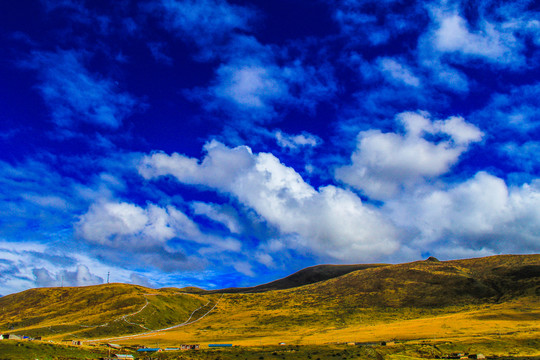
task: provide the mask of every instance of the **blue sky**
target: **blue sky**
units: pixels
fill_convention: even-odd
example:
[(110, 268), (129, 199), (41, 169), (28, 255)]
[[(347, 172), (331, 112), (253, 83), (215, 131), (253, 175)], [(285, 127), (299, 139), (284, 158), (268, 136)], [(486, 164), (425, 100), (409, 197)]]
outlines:
[(199, 286), (207, 289), (260, 284), (319, 263), (401, 262), (419, 260), (431, 255), (445, 259), (540, 252), (540, 10), (534, 1), (273, 0), (152, 0), (142, 1), (26, 0), (0, 3), (0, 216), (0, 295), (40, 286), (103, 284), (109, 271), (112, 281), (154, 286)]

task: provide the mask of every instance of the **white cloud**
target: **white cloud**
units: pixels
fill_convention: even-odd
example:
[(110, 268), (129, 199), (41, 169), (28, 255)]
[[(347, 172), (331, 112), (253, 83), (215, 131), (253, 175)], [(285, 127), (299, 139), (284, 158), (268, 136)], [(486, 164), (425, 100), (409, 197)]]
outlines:
[(45, 196), (34, 194), (22, 194), (21, 196), (28, 201), (40, 206), (44, 207), (48, 207), (60, 209), (65, 209), (69, 206), (65, 199), (57, 196)]
[[(462, 183), (443, 189), (423, 189), (415, 194), (409, 194), (399, 199), (388, 202), (386, 208), (395, 222), (400, 226), (417, 229), (419, 235), (416, 241), (418, 246), (428, 246), (443, 249), (457, 248), (470, 249), (486, 253), (539, 252), (540, 247), (540, 183), (537, 179), (530, 184), (525, 184), (519, 187), (508, 187), (502, 179), (484, 172), (479, 172), (472, 178)], [(444, 245), (449, 242), (452, 246)]]
[(275, 263), (273, 257), (269, 254), (265, 252), (261, 251), (259, 251), (255, 254), (254, 258), (260, 263), (263, 264), (267, 267), (271, 268), (275, 267)]
[(483, 59), (495, 64), (506, 65), (520, 65), (524, 60), (521, 55), (522, 45), (521, 41), (516, 38), (511, 27), (505, 22), (490, 22), (485, 17), (480, 17), (476, 25), (476, 31), (471, 31), (470, 27), (466, 19), (461, 15), (457, 9), (449, 8), (440, 8), (430, 7), (430, 14), (433, 22), (431, 31), (428, 36), (432, 44), (434, 50), (442, 54), (454, 54), (466, 57), (473, 57)]
[(421, 45), (420, 57), (419, 61), (421, 65), (429, 70), (431, 79), (430, 79), (435, 85), (444, 87), (456, 93), (465, 93), (469, 91), (469, 80), (466, 74), (459, 70), (445, 63), (437, 54), (433, 54), (432, 49), (426, 50), (424, 46)]
[(453, 116), (444, 121), (436, 121), (434, 124), (434, 131), (446, 134), (450, 136), (454, 144), (458, 146), (467, 146), (473, 142), (477, 142), (481, 140), (484, 134), (475, 126), (469, 123), (466, 123), (462, 117), (457, 117)]
[[(253, 209), (266, 221), (280, 231), (287, 246), (298, 250), (311, 252), (322, 257), (331, 257), (338, 260), (359, 261), (394, 252), (398, 247), (395, 231), (391, 224), (384, 220), (376, 209), (362, 203), (361, 199), (352, 192), (332, 186), (326, 186), (316, 190), (304, 181), (301, 176), (291, 168), (284, 166), (274, 155), (267, 153), (253, 154), (248, 147), (229, 148), (214, 141), (205, 147), (207, 154), (199, 165), (197, 160), (177, 154), (169, 155), (158, 153), (146, 157), (140, 168), (141, 174), (148, 179), (165, 175), (174, 175), (180, 182), (195, 185), (206, 186), (235, 197), (240, 203)], [(236, 164), (232, 168), (229, 164)]]
[(124, 246), (128, 242), (130, 246), (142, 247), (155, 245), (157, 243), (162, 243), (170, 239), (175, 235), (174, 231), (169, 224), (169, 215), (166, 210), (151, 204), (146, 210), (133, 204), (125, 203), (104, 202), (92, 205), (87, 213), (82, 216), (77, 228), (78, 233), (84, 238), (92, 242), (115, 247)]
[(476, 86), (474, 82), (470, 84), (469, 77), (476, 77), (461, 70), (462, 66), (475, 69), (481, 61), (492, 66), (512, 68), (521, 68), (528, 62), (528, 56), (525, 52), (527, 47), (526, 38), (535, 36), (534, 24), (532, 20), (537, 14), (527, 9), (527, 4), (518, 2), (494, 4), (479, 2), (474, 20), (464, 16), (465, 10), (460, 9), (459, 3), (446, 1), (426, 6), (431, 21), (429, 26), (418, 39), (418, 63), (430, 72), (430, 79), (434, 85), (443, 86), (455, 92), (468, 92), (471, 85)]
[[(459, 157), (467, 148), (470, 143), (480, 141), (484, 134), (474, 126), (465, 122), (462, 118), (454, 117), (444, 120), (431, 121), (426, 113), (415, 113), (405, 112), (397, 115), (397, 119), (407, 132), (403, 135), (395, 133), (383, 133), (378, 130), (370, 130), (361, 132), (358, 136), (357, 148), (351, 157), (352, 164), (336, 169), (336, 178), (362, 191), (367, 195), (376, 199), (387, 199), (395, 196), (402, 187), (410, 187), (420, 182), (425, 178), (432, 178), (445, 173), (458, 161)], [(437, 142), (428, 141), (424, 138), (426, 134), (446, 135), (450, 139)]]
[(204, 108), (212, 112), (218, 112), (222, 118), (223, 111), (229, 113), (239, 124), (244, 125), (245, 120), (249, 120), (249, 126), (253, 126), (253, 121), (262, 122), (274, 118), (284, 105), (296, 105), (302, 108), (312, 110), (317, 103), (332, 96), (336, 89), (331, 68), (302, 54), (295, 57), (291, 56), (287, 47), (281, 47), (271, 44), (265, 44), (249, 33), (250, 29), (249, 22), (257, 16), (252, 7), (235, 5), (223, 0), (184, 1), (162, 0), (159, 6), (149, 6), (153, 14), (157, 8), (167, 29), (179, 32), (182, 38), (196, 43), (201, 49), (196, 58), (201, 61), (219, 61), (213, 81), (207, 86), (201, 86), (185, 92), (191, 97), (201, 102)]
[(168, 175), (172, 175), (184, 183), (195, 185), (203, 184), (208, 186), (220, 188), (229, 185), (233, 179), (241, 173), (253, 167), (255, 163), (251, 149), (245, 146), (237, 147), (233, 149), (228, 149), (220, 143), (216, 141), (212, 141), (203, 147), (207, 153), (200, 165), (197, 159), (187, 157), (178, 153), (174, 153), (170, 156), (160, 153), (156, 153), (149, 157), (148, 156), (143, 159), (139, 167), (140, 174), (147, 179), (159, 176)]
[(473, 55), (496, 59), (501, 59), (509, 50), (501, 41), (501, 35), (490, 23), (485, 23), (483, 31), (476, 33), (471, 33), (468, 28), (466, 20), (456, 13), (441, 15), (438, 19), (438, 28), (434, 34), (434, 40), (436, 48), (440, 51), (445, 52), (461, 52), (467, 55)]
[(92, 205), (86, 214), (82, 216), (76, 227), (78, 235), (91, 242), (114, 248), (124, 248), (129, 251), (137, 252), (141, 249), (155, 248), (164, 249), (172, 255), (173, 250), (167, 246), (169, 240), (179, 237), (183, 240), (214, 247), (214, 251), (237, 251), (241, 250), (241, 245), (237, 240), (230, 238), (221, 238), (203, 233), (197, 224), (190, 219), (187, 215), (172, 206), (164, 208), (149, 203), (145, 209), (133, 204), (118, 202), (100, 202)]
[[(393, 0), (359, 0), (333, 1), (328, 1), (330, 7), (334, 12), (334, 18), (340, 27), (342, 32), (350, 37), (349, 41), (354, 44), (361, 43), (368, 43), (369, 45), (376, 46), (388, 43), (391, 39), (406, 33), (414, 32), (418, 28), (422, 22), (417, 20), (424, 18), (423, 7), (419, 6), (418, 2), (410, 1), (406, 2)], [(397, 1), (402, 10), (400, 13), (389, 10), (394, 8)]]

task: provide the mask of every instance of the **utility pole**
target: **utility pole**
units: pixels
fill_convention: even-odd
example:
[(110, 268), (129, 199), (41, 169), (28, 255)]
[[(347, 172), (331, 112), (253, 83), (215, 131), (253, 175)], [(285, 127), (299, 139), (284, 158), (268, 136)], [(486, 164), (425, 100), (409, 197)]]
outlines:
[(107, 284), (109, 284), (110, 270), (107, 275)]

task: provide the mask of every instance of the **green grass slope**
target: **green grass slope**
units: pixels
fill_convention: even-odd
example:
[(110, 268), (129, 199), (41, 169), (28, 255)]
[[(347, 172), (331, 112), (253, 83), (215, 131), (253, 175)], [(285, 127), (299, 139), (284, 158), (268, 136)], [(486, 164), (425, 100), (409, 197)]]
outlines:
[(156, 290), (134, 285), (120, 284), (107, 284), (94, 286), (32, 289), (0, 298), (0, 306), (3, 310), (0, 314), (0, 332), (22, 333), (29, 336), (51, 336), (57, 334), (68, 334), (72, 338), (82, 338), (118, 335), (143, 332), (162, 328), (177, 324), (187, 320), (193, 311), (209, 302), (197, 295), (181, 293), (172, 289)]

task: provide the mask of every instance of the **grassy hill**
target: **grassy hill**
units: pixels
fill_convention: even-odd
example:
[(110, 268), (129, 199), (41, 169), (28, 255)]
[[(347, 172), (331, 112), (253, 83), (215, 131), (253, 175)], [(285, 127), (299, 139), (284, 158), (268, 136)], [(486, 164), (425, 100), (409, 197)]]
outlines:
[(488, 320), (498, 321), (504, 319), (507, 323), (493, 323), (493, 329), (498, 329), (499, 333), (512, 333), (514, 325), (520, 326), (524, 333), (531, 332), (539, 336), (540, 306), (539, 298), (540, 290), (540, 255), (522, 256), (500, 256), (476, 259), (441, 262), (437, 261), (422, 261), (404, 264), (380, 266), (361, 269), (324, 281), (288, 289), (251, 293), (226, 293), (214, 312), (196, 326), (178, 336), (190, 336), (194, 339), (210, 339), (218, 337), (226, 341), (242, 339), (247, 343), (261, 341), (277, 342), (287, 337), (298, 343), (334, 341), (381, 339), (399, 337), (431, 336), (435, 333), (465, 335), (478, 334), (481, 329), (491, 330), (483, 325)]
[(421, 261), (410, 263), (370, 268), (350, 273), (343, 276), (295, 290), (300, 293), (318, 295), (315, 302), (324, 302), (339, 297), (343, 303), (356, 307), (383, 307), (398, 308), (403, 307), (432, 308), (503, 301), (523, 296), (540, 295), (540, 255), (528, 255), (526, 256), (497, 256), (484, 258), (439, 262), (441, 261)]
[(0, 308), (4, 309), (0, 316), (0, 332), (22, 333), (29, 336), (69, 336), (73, 338), (86, 338), (144, 332), (150, 329), (159, 329), (186, 321), (194, 310), (206, 304), (209, 300), (193, 294), (180, 293), (175, 289), (167, 289), (157, 290), (135, 285), (119, 284), (107, 284), (94, 286), (51, 288), (36, 288), (0, 298)]
[(157, 333), (144, 334), (114, 341), (129, 344), (159, 343), (163, 344), (228, 342), (247, 345), (274, 344), (281, 341), (293, 344), (319, 344), (354, 341), (378, 341), (396, 338), (409, 341), (427, 339), (431, 341), (476, 343), (487, 348), (496, 342), (501, 350), (508, 343), (519, 353), (535, 354), (540, 336), (540, 255), (507, 256), (449, 261), (430, 260), (394, 265), (319, 266), (305, 269), (286, 278), (256, 287), (209, 292), (194, 288), (178, 289), (170, 288), (155, 290), (133, 285), (113, 284), (87, 287), (34, 289), (0, 298), (0, 332), (7, 332), (42, 335), (52, 339), (69, 338), (99, 338), (130, 334), (140, 334), (182, 323), (192, 316), (198, 322)]

